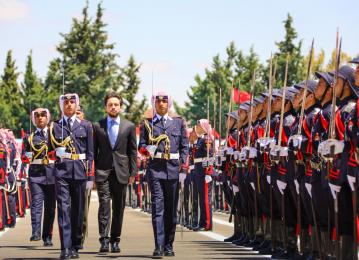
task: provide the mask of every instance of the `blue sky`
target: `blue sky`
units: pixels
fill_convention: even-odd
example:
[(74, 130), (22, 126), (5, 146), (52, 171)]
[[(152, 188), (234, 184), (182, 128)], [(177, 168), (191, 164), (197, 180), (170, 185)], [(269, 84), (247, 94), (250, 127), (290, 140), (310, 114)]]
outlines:
[[(203, 75), (204, 69), (210, 66), (212, 57), (218, 53), (223, 54), (225, 49), (231, 41), (235, 41), (237, 47), (247, 53), (252, 44), (262, 60), (267, 59), (272, 51), (275, 51), (275, 42), (283, 39), (284, 31), (282, 22), (288, 13), (292, 14), (299, 38), (304, 40), (303, 51), (307, 53), (311, 39), (315, 37), (315, 46), (317, 50), (324, 49), (328, 56), (335, 46), (335, 30), (339, 26), (343, 39), (343, 51), (353, 56), (359, 54), (359, 14), (359, 0), (279, 0), (263, 1), (255, 0), (250, 1), (236, 0), (196, 0), (104, 0), (105, 17), (111, 42), (116, 44), (116, 52), (120, 55), (119, 63), (124, 64), (132, 53), (142, 66), (140, 75), (142, 82), (140, 94), (151, 95), (152, 70), (154, 74), (154, 89), (168, 90), (181, 105), (187, 98), (186, 92), (193, 83), (195, 74)], [(50, 60), (58, 55), (54, 47), (61, 39), (60, 32), (69, 32), (73, 17), (80, 17), (85, 1), (63, 0), (59, 1), (39, 0), (0, 0), (0, 70), (2, 74), (7, 50), (12, 49), (19, 69), (23, 71), (27, 54), (32, 48), (35, 69), (40, 76), (45, 77)], [(90, 14), (95, 15), (96, 6), (99, 1), (89, 0)]]

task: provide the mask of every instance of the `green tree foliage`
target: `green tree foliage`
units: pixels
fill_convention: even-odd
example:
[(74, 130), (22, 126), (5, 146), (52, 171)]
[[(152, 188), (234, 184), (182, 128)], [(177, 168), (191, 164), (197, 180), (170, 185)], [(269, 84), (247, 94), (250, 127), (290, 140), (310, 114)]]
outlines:
[(23, 92), (23, 113), (20, 119), (22, 123), (24, 130), (28, 132), (30, 128), (31, 123), (30, 114), (32, 110), (39, 107), (43, 107), (44, 98), (46, 99), (44, 86), (41, 81), (36, 74), (33, 68), (32, 52), (31, 50), (27, 58), (26, 67), (24, 76), (24, 80), (21, 84)]
[[(283, 40), (276, 43), (278, 50), (275, 54), (277, 65), (276, 81), (274, 87), (278, 88), (283, 87), (284, 81), (287, 55), (289, 55), (288, 74), (287, 85), (291, 85), (298, 82), (302, 81), (303, 79), (305, 69), (304, 68), (303, 59), (304, 59), (301, 53), (302, 46), (302, 42), (301, 40), (296, 44), (297, 37), (297, 33), (293, 25), (293, 20), (292, 16), (288, 13), (287, 18), (283, 23), (285, 30), (285, 36)], [(266, 76), (268, 77), (269, 73), (267, 71)]]
[(215, 112), (217, 118), (216, 121), (216, 129), (219, 129), (218, 125), (220, 108), (219, 105), (219, 98), (220, 88), (222, 91), (222, 107), (221, 111), (222, 117), (222, 134), (225, 134), (225, 114), (228, 113), (231, 94), (233, 90), (233, 86), (239, 86), (240, 90), (250, 92), (252, 75), (255, 68), (256, 72), (256, 93), (263, 90), (264, 86), (262, 82), (263, 74), (263, 67), (260, 63), (258, 56), (254, 51), (253, 46), (250, 50), (248, 55), (244, 55), (242, 51), (238, 51), (233, 41), (226, 49), (226, 57), (222, 60), (218, 54), (213, 58), (211, 67), (205, 70), (205, 74), (203, 78), (198, 75), (195, 76), (195, 85), (190, 87), (190, 89), (187, 93), (189, 101), (185, 102), (184, 107), (180, 107), (175, 102), (175, 108), (178, 114), (182, 115), (184, 117), (193, 125), (198, 119), (207, 118), (207, 102), (209, 98), (210, 121), (213, 123), (214, 119), (214, 103), (216, 103)]
[[(325, 68), (326, 71), (334, 71), (335, 69), (336, 58), (336, 53), (335, 49), (334, 49), (331, 54), (331, 57), (328, 63)], [(342, 51), (340, 57), (340, 62), (342, 65), (352, 60), (352, 58), (346, 53)]]
[(49, 95), (48, 102), (48, 107), (53, 107), (53, 104), (57, 103), (58, 97), (63, 91), (63, 72), (64, 74), (64, 92), (69, 93), (77, 93), (85, 110), (86, 117), (90, 120), (97, 120), (104, 114), (103, 101), (105, 95), (107, 91), (111, 90), (122, 91), (122, 78), (119, 67), (116, 62), (117, 55), (113, 52), (114, 44), (108, 43), (108, 36), (105, 30), (106, 24), (103, 23), (103, 9), (100, 3), (97, 8), (96, 19), (92, 21), (88, 14), (88, 6), (86, 5), (82, 13), (82, 19), (74, 18), (70, 33), (62, 34), (63, 40), (57, 47), (60, 57), (51, 61), (45, 83), (46, 89)]
[(22, 125), (20, 118), (23, 113), (22, 98), (21, 100), (22, 94), (21, 87), (18, 83), (19, 74), (15, 65), (15, 61), (12, 56), (12, 52), (10, 49), (7, 54), (5, 67), (2, 77), (1, 75), (0, 96), (0, 112), (0, 123), (2, 127), (8, 128), (16, 130), (21, 129)]
[(126, 99), (127, 103), (124, 108), (124, 114), (126, 118), (137, 124), (139, 124), (143, 118), (144, 113), (147, 108), (146, 99), (143, 95), (142, 100), (138, 101), (136, 97), (140, 86), (141, 81), (138, 75), (141, 66), (136, 63), (135, 58), (131, 55), (127, 63), (127, 66), (122, 69), (122, 78), (124, 86), (123, 90), (121, 92), (122, 97)]
[[(315, 54), (315, 50), (314, 48), (312, 58), (312, 62), (311, 69), (312, 73), (311, 77), (313, 75), (315, 71), (323, 71), (325, 64), (324, 65), (325, 59), (325, 53), (323, 49), (317, 54)], [(310, 54), (309, 52), (304, 59), (303, 63), (305, 67), (306, 68), (307, 68)]]

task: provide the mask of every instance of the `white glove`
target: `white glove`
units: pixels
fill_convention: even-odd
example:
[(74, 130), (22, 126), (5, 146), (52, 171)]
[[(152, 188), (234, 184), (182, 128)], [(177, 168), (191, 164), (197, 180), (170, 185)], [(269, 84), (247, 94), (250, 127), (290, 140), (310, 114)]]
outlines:
[(232, 155), (234, 152), (233, 148), (229, 147), (228, 147), (226, 151), (228, 155)]
[(352, 191), (355, 191), (355, 188), (356, 178), (352, 176), (348, 175), (347, 176), (348, 182)]
[(268, 175), (266, 177), (268, 184), (271, 184), (271, 177), (272, 176)]
[(333, 198), (333, 199), (337, 199), (337, 193), (339, 193), (341, 189), (341, 186), (336, 185), (329, 183), (329, 185)]
[(305, 183), (305, 186), (308, 192), (308, 193), (312, 199), (312, 191), (311, 193), (312, 189), (312, 185), (309, 183)]
[(280, 180), (277, 180), (277, 185), (279, 190), (282, 195), (284, 195), (284, 191), (287, 185), (288, 184)]
[(250, 182), (250, 184), (253, 190), (255, 191), (255, 186), (253, 182)]
[(299, 184), (297, 180), (295, 179), (294, 181), (296, 189), (297, 194), (299, 194)]
[(32, 159), (33, 155), (33, 153), (31, 152), (25, 152), (25, 156), (30, 160)]
[(57, 157), (62, 158), (64, 158), (66, 152), (66, 148), (64, 147), (58, 147), (54, 150), (57, 152), (55, 152)]
[(184, 182), (187, 176), (185, 173), (180, 173), (179, 176), (179, 181), (183, 187), (184, 183)]
[(205, 182), (208, 183), (212, 181), (212, 177), (210, 175), (206, 175), (205, 178)]
[(86, 190), (91, 190), (93, 187), (93, 181), (87, 181), (86, 186)]
[(18, 181), (16, 183), (17, 187), (21, 187), (21, 183), (22, 184), (20, 180), (16, 180)]
[(239, 190), (238, 186), (234, 185), (232, 185), (233, 192), (235, 193), (239, 192)]

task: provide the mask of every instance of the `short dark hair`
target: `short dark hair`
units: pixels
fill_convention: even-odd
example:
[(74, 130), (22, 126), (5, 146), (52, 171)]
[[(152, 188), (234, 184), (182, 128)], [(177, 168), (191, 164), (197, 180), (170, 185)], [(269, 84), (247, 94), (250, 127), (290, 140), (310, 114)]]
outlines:
[(123, 102), (122, 98), (119, 93), (118, 93), (114, 91), (111, 91), (107, 93), (104, 100), (104, 104), (106, 107), (108, 99), (112, 98), (116, 98), (119, 99), (121, 107)]

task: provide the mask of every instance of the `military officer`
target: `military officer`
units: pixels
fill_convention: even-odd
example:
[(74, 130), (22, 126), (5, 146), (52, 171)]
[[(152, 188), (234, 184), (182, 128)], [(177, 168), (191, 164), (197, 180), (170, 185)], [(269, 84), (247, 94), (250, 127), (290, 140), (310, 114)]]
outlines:
[(181, 170), (181, 166), (185, 164), (188, 154), (188, 140), (186, 132), (185, 122), (182, 118), (169, 116), (168, 113), (172, 105), (172, 98), (165, 92), (159, 92), (152, 96), (152, 105), (154, 109), (154, 116), (144, 121), (140, 129), (139, 151), (143, 154), (150, 156), (146, 172), (151, 191), (152, 211), (152, 219), (155, 241), (155, 249), (152, 255), (157, 258), (162, 258), (163, 255), (168, 256), (174, 256), (173, 245), (175, 237), (175, 233), (177, 217), (177, 207), (179, 192), (179, 173)]
[(208, 161), (207, 161), (207, 165), (202, 164), (207, 160), (213, 157), (213, 150), (212, 146), (213, 142), (213, 138), (211, 134), (212, 128), (208, 120), (206, 119), (200, 119), (195, 127), (195, 130), (198, 137), (196, 153), (194, 158), (195, 168), (195, 182), (198, 190), (199, 196), (199, 205), (200, 211), (199, 226), (193, 231), (207, 231), (212, 230), (212, 209), (211, 205), (212, 197), (212, 184), (213, 162), (212, 164)]
[(57, 120), (50, 124), (50, 136), (52, 144), (56, 151), (55, 176), (55, 182), (57, 194), (58, 218), (60, 232), (61, 248), (60, 259), (79, 258), (78, 250), (81, 248), (81, 244), (86, 187), (92, 187), (94, 178), (92, 169), (93, 155), (93, 130), (91, 126), (83, 121), (76, 117), (76, 110), (79, 104), (79, 98), (77, 94), (65, 94), (60, 96), (59, 100), (61, 111), (63, 115), (61, 119)]
[(22, 162), (25, 164), (30, 164), (29, 171), (29, 184), (32, 197), (31, 210), (31, 215), (32, 233), (30, 241), (35, 241), (40, 240), (43, 206), (44, 208), (44, 212), (42, 234), (42, 238), (44, 242), (44, 246), (52, 246), (52, 232), (55, 215), (56, 199), (55, 190), (54, 161), (55, 163), (54, 152), (50, 144), (48, 125), (50, 121), (50, 114), (48, 109), (42, 108), (36, 108), (32, 113), (32, 122), (36, 127), (35, 131), (23, 139), (22, 156)]

